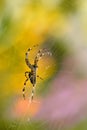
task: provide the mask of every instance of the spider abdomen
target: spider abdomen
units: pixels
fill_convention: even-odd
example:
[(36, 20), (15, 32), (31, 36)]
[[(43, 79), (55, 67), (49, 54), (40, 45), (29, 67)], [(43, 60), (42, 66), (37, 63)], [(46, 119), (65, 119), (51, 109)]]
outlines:
[(36, 84), (36, 74), (29, 73), (29, 78), (31, 83), (34, 85)]

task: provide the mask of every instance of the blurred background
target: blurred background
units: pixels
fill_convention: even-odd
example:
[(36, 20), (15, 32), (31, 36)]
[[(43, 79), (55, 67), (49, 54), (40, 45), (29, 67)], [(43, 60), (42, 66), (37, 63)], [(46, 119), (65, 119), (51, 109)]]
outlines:
[[(87, 0), (25, 0), (1, 0), (0, 3), (0, 130), (42, 130), (65, 130), (63, 129), (72, 130), (87, 130), (87, 16)], [(28, 48), (29, 48), (37, 44), (39, 45), (35, 49), (34, 47), (29, 56), (29, 60), (33, 65), (34, 58), (40, 48), (47, 48), (52, 54), (52, 56), (45, 56), (39, 61), (38, 66), (39, 66), (37, 74), (45, 80), (37, 79), (36, 90), (34, 96), (34, 100), (29, 107), (29, 97), (31, 96), (32, 86), (30, 82), (27, 83), (26, 92), (26, 100), (23, 99), (22, 92), (23, 86), (25, 79), (24, 72), (30, 70), (27, 66), (25, 62), (25, 54)]]

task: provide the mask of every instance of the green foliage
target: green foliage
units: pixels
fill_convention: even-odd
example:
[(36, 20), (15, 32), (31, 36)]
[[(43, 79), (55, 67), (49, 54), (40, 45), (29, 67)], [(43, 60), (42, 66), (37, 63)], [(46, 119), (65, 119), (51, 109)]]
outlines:
[[(79, 123), (72, 128), (71, 129), (72, 130), (86, 130), (87, 128), (87, 120), (83, 120), (83, 121)], [(70, 130), (70, 129), (69, 129), (69, 130)]]
[(44, 47), (49, 48), (51, 50), (52, 54), (52, 56), (56, 59), (56, 63), (58, 66), (58, 68), (61, 67), (61, 64), (64, 59), (69, 53), (68, 47), (66, 45), (64, 40), (62, 39), (57, 38), (59, 39), (57, 39), (50, 36), (49, 39), (48, 37), (44, 43)]
[(13, 120), (15, 121), (7, 121), (1, 120), (0, 123), (0, 130), (48, 130), (48, 129), (47, 125), (44, 125), (44, 122), (39, 121), (41, 122), (34, 122), (30, 121), (29, 123), (29, 121), (25, 121), (23, 122), (22, 120), (18, 121)]
[(5, 14), (4, 17), (3, 15), (0, 21), (0, 41), (5, 38), (10, 29), (11, 25), (11, 17), (10, 16)]
[(78, 0), (62, 0), (61, 4), (60, 2), (60, 7), (63, 12), (66, 13), (73, 13), (77, 11), (78, 4)]

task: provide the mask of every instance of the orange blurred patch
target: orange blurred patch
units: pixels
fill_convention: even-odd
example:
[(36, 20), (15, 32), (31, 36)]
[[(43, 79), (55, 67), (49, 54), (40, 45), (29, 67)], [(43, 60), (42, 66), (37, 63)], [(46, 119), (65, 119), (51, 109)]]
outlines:
[(38, 111), (40, 107), (40, 102), (36, 101), (34, 101), (31, 103), (30, 104), (29, 100), (27, 100), (19, 99), (18, 101), (14, 103), (11, 109), (13, 109), (10, 111), (12, 111), (11, 115), (12, 117), (17, 119), (20, 118), (32, 116), (33, 117)]

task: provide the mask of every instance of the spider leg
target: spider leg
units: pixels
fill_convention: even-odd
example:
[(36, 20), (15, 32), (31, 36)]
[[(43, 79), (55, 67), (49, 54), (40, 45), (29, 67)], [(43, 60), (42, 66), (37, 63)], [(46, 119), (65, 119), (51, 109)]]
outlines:
[(25, 54), (25, 61), (29, 68), (32, 68), (32, 65), (30, 63), (29, 58), (28, 60), (29, 53), (31, 49), (30, 47), (27, 52)]
[(38, 77), (42, 80), (44, 79), (42, 78), (41, 78), (38, 74), (37, 77)]
[(40, 49), (37, 54), (34, 61), (34, 65), (38, 66), (37, 65), (38, 61), (42, 58), (42, 56), (46, 55), (50, 55), (51, 57), (52, 53), (50, 51), (44, 48), (45, 49)]
[(23, 98), (25, 99), (25, 95), (26, 83), (28, 80), (28, 78), (27, 78), (24, 83), (24, 86), (22, 90), (23, 94)]
[(36, 84), (34, 85), (33, 86), (31, 96), (30, 100), (32, 103), (33, 100), (35, 89)]
[(28, 71), (25, 72), (25, 77), (28, 78), (27, 74), (31, 73)]
[(39, 45), (35, 45), (31, 48), (29, 48), (25, 54), (25, 61), (29, 68), (32, 69), (33, 68), (31, 64), (30, 63), (29, 58), (28, 60), (30, 50), (32, 50), (32, 48), (37, 46)]

